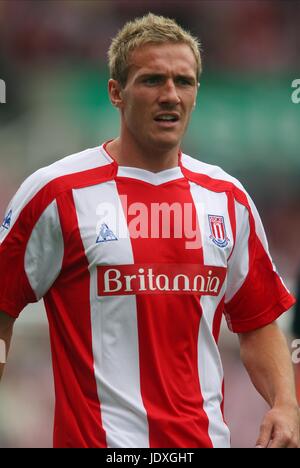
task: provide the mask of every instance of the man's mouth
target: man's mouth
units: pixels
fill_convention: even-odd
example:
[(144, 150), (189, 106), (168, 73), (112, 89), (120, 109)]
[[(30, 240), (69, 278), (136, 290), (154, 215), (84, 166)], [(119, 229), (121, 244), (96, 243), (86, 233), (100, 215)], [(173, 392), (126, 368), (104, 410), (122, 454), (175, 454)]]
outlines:
[(170, 128), (174, 127), (179, 120), (179, 115), (176, 113), (160, 113), (154, 117), (155, 122), (156, 122), (161, 126), (165, 128)]
[(155, 121), (162, 122), (177, 122), (179, 119), (179, 115), (176, 113), (161, 113), (157, 115), (156, 116), (154, 119)]

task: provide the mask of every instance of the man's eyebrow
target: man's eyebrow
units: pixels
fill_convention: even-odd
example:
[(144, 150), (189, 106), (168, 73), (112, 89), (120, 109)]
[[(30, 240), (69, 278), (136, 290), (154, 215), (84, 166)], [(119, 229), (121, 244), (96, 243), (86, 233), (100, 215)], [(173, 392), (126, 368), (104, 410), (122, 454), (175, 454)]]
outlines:
[(138, 76), (139, 80), (140, 78), (157, 77), (161, 77), (166, 76), (162, 73), (154, 72), (146, 72)]
[[(137, 77), (138, 80), (148, 78), (150, 77), (163, 78), (167, 76), (163, 73), (153, 72), (147, 72), (142, 74)], [(175, 79), (185, 79), (194, 82), (196, 82), (196, 77), (188, 74), (179, 74), (175, 76)]]
[(174, 78), (184, 79), (194, 82), (196, 82), (196, 77), (191, 75), (185, 74), (179, 74)]

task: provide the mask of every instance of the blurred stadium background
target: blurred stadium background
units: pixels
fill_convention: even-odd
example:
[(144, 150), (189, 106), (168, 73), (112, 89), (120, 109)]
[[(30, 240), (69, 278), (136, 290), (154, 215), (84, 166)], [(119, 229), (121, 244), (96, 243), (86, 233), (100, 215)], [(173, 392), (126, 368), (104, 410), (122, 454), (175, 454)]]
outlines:
[[(0, 5), (0, 79), (5, 80), (7, 88), (6, 104), (0, 104), (0, 216), (4, 215), (6, 206), (21, 182), (32, 172), (70, 153), (94, 146), (118, 134), (118, 115), (108, 101), (106, 54), (111, 39), (126, 20), (150, 12), (172, 17), (201, 39), (203, 46), (204, 71), (196, 110), (183, 146), (184, 150), (206, 162), (219, 165), (241, 180), (256, 202), (266, 228), (273, 257), (281, 274), (290, 288), (294, 291), (300, 268), (299, 235), (300, 231), (300, 106), (292, 103), (292, 81), (300, 76), (300, 1), (217, 0), (203, 1), (127, 1), (69, 0), (53, 1), (1, 0)], [(28, 307), (17, 322), (8, 365), (0, 389), (0, 447), (51, 447), (54, 397), (47, 325), (42, 303)], [(224, 328), (222, 339), (222, 353), (225, 367), (226, 417), (232, 432), (233, 447), (254, 447), (260, 421), (266, 407), (251, 385), (239, 360), (237, 338)], [(291, 312), (280, 323), (291, 336)]]

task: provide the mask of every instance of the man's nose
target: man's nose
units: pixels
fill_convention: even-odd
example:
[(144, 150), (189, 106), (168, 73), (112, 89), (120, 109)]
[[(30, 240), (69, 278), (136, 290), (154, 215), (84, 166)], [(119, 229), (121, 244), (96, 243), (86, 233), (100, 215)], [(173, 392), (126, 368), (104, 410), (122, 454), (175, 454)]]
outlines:
[(165, 83), (163, 87), (161, 89), (161, 93), (159, 99), (160, 104), (176, 105), (179, 104), (180, 100), (176, 86), (173, 80), (172, 79), (168, 79)]

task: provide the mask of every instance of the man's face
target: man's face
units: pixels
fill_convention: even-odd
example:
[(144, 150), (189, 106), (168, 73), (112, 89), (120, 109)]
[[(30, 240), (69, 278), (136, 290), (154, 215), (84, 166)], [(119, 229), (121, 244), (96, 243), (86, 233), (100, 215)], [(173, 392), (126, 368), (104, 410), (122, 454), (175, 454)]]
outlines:
[(135, 49), (130, 56), (130, 64), (127, 82), (124, 88), (120, 88), (119, 83), (114, 81), (119, 90), (117, 106), (121, 112), (123, 134), (132, 139), (142, 147), (164, 151), (169, 151), (179, 146), (188, 124), (191, 112), (193, 109), (196, 98), (198, 85), (197, 80), (197, 69), (196, 60), (190, 47), (185, 44), (165, 43), (167, 44), (148, 44)]

